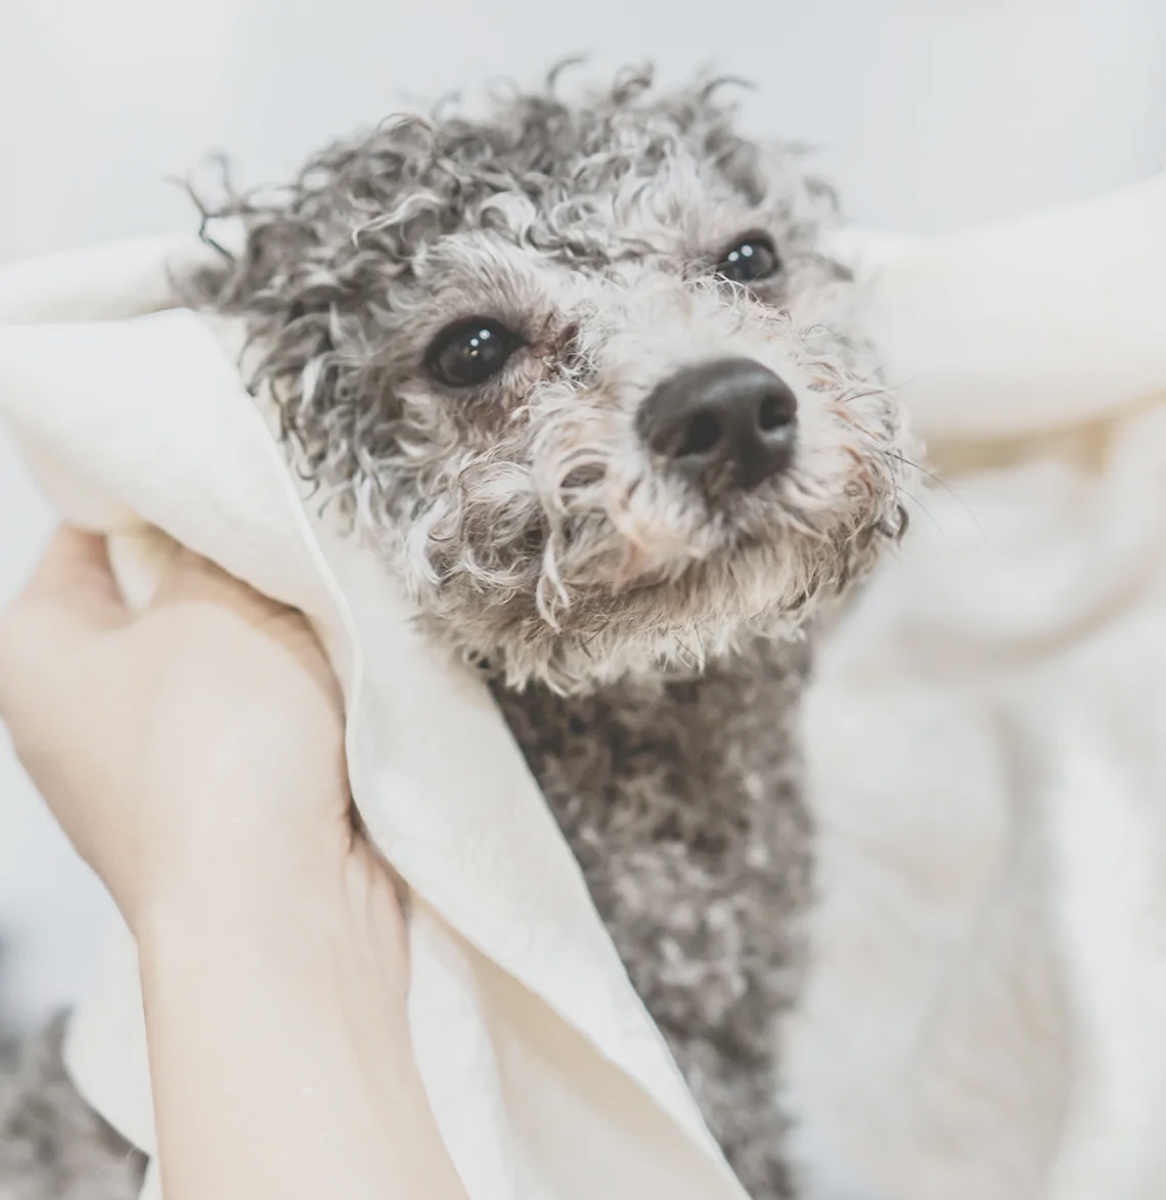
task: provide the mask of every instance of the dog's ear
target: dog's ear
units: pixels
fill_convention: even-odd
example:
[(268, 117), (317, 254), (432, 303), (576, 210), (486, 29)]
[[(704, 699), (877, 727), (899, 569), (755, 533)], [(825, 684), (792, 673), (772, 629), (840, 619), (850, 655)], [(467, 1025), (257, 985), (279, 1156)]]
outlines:
[(336, 461), (337, 455), (382, 454), (391, 449), (398, 408), (384, 360), (393, 320), (394, 292), (409, 278), (417, 249), (458, 225), (464, 200), (448, 158), (448, 140), (431, 120), (415, 117), (387, 122), (364, 138), (335, 144), (314, 158), (291, 185), (276, 192), (240, 194), (225, 186), (226, 199), (215, 207), (200, 203), (204, 230), (226, 219), (242, 228), (242, 246), (234, 255), (222, 249), (222, 260), (197, 280), (198, 299), (207, 306), (246, 317), (257, 365), (251, 385), (268, 389), (277, 405), (284, 433), (302, 453), (304, 470), (321, 483), (354, 475), (353, 463)]

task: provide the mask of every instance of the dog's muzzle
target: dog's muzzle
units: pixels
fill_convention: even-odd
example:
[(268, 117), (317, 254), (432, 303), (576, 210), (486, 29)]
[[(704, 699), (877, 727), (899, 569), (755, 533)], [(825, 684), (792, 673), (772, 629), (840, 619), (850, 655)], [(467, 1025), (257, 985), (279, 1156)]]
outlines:
[(772, 371), (752, 359), (734, 358), (713, 361), (684, 369), (657, 385), (644, 401), (637, 416), (637, 431), (652, 452), (667, 461), (668, 467), (701, 484), (711, 495), (733, 490), (751, 490), (789, 465), (795, 445), (797, 400), (791, 388)]

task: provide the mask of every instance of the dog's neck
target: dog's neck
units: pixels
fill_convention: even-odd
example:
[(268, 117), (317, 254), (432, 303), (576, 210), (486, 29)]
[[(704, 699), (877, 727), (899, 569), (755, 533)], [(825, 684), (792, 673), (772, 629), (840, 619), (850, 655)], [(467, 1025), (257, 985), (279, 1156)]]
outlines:
[(538, 684), (519, 692), (495, 684), (495, 696), (577, 859), (634, 985), (667, 1038), (711, 1127), (752, 1193), (762, 1200), (785, 1196), (788, 1185), (778, 1149), (782, 1117), (776, 1106), (776, 1023), (798, 991), (796, 919), (809, 893), (810, 828), (801, 800), (795, 714), (809, 659), (805, 641), (792, 643), (763, 642), (698, 674), (625, 678), (588, 694), (563, 697)]

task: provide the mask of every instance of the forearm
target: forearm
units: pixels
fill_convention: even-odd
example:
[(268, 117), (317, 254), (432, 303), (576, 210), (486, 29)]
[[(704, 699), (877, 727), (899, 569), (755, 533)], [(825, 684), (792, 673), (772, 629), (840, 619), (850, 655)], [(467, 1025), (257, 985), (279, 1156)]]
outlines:
[(403, 987), (406, 965), (390, 886), (355, 871), (340, 898), (320, 889), (248, 889), (249, 900), (239, 903), (226, 890), (152, 914), (140, 936), (143, 983), (163, 1185), (167, 1200), (320, 1200), (465, 1200), (465, 1194), (437, 1132), (417, 1071), (408, 1034)]
[(79, 851), (105, 882), (138, 940), (163, 1186), (168, 1200), (467, 1200), (432, 1119), (413, 1057), (406, 1016), (407, 950), (399, 905), (384, 867), (352, 829), (344, 754), (344, 705), (327, 660), (304, 617), (250, 590), (186, 551), (175, 554), (148, 610), (133, 614), (124, 604), (101, 539), (62, 529), (21, 597), (0, 620), (0, 711), (22, 760)]

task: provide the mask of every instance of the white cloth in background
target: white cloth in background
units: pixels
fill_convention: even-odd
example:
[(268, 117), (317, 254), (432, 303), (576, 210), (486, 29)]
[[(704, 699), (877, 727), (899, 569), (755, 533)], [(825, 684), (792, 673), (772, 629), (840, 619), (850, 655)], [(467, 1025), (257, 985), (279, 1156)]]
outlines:
[[(792, 1105), (819, 1196), (844, 1200), (1152, 1200), (1166, 1099), (1166, 851), (1161, 720), (1166, 710), (1166, 409), (1126, 407), (1166, 384), (1166, 180), (1046, 217), (904, 248), (861, 265), (871, 329), (921, 426), (965, 463), (1019, 459), (928, 494), (910, 539), (824, 646), (806, 720), (812, 798), (821, 826), (822, 893), (809, 991), (789, 1035)], [(118, 320), (165, 303), (162, 246), (59, 258), (0, 274), (2, 319), (82, 322), (0, 329), (0, 406), (41, 466), (46, 488), (71, 518), (120, 533), (116, 557), (129, 587), (150, 564), (149, 522), (316, 620), (347, 690), (352, 787), (374, 836), (415, 892), (413, 1019), (422, 1070), (444, 1135), (475, 1200), (740, 1197), (624, 974), (570, 856), (487, 694), (434, 657), (410, 632), (400, 596), (373, 559), (319, 525), (301, 501), (217, 336), (233, 335), (182, 311)], [(153, 1147), (133, 949), (123, 933), (70, 1039), (70, 1065), (83, 1092), (135, 1143)], [(1101, 423), (1066, 440), (1060, 431), (1087, 417)], [(134, 286), (121, 284), (120, 263), (134, 263)], [(1036, 438), (988, 448), (981, 439)]]
[(912, 509), (913, 534), (822, 648), (806, 714), (810, 791), (820, 828), (821, 904), (814, 914), (815, 961), (808, 992), (788, 1040), (799, 1146), (815, 1166), (816, 1196), (837, 1200), (1162, 1200), (1166, 1195), (1166, 177), (1129, 190), (1039, 217), (920, 244), (867, 270), (867, 316), (888, 368), (940, 460), (959, 468)]

